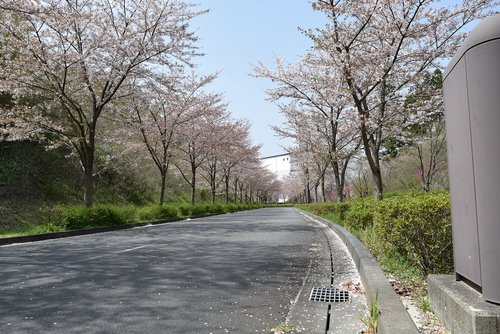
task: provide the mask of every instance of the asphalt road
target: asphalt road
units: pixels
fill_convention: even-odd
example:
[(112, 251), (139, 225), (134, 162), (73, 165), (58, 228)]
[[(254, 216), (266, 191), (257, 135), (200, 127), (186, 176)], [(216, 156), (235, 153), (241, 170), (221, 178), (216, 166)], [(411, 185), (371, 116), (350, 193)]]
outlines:
[(258, 210), (128, 230), (0, 247), (0, 333), (166, 333), (267, 333), (267, 324), (276, 324), (284, 320), (301, 288), (315, 253), (310, 251), (317, 237), (318, 227), (306, 221), (296, 210), (288, 208)]

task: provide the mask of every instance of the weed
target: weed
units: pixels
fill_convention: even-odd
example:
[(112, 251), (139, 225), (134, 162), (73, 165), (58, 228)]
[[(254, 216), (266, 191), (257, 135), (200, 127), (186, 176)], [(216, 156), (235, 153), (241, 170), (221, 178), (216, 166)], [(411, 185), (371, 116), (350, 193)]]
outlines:
[(417, 298), (417, 301), (418, 305), (423, 312), (432, 312), (432, 308), (429, 299), (426, 297), (425, 296)]
[(379, 309), (378, 300), (378, 290), (377, 290), (375, 298), (371, 300), (370, 306), (370, 310), (368, 315), (359, 315), (359, 318), (364, 325), (365, 325), (366, 329), (363, 333), (368, 334), (372, 334), (377, 333), (378, 325), (378, 318), (380, 313)]
[(284, 334), (291, 333), (294, 329), (294, 327), (284, 322), (282, 322), (276, 325), (269, 324), (268, 327), (268, 328), (271, 333), (272, 334)]

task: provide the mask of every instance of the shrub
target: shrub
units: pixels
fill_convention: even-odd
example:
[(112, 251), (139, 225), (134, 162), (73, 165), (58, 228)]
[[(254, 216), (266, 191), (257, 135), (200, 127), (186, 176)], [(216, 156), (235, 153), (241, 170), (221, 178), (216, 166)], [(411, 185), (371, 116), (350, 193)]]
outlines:
[(312, 212), (312, 213), (323, 216), (332, 216), (336, 218), (335, 220), (339, 220), (339, 222), (345, 219), (346, 215), (350, 208), (352, 202), (325, 202), (323, 203), (312, 203), (310, 204), (296, 205), (301, 209)]
[(44, 225), (48, 226), (49, 230), (56, 231), (81, 229), (86, 228), (111, 226), (125, 224), (134, 220), (136, 210), (132, 207), (123, 207), (104, 205), (97, 205), (89, 208), (82, 206), (58, 206), (48, 209), (42, 209), (41, 214)]
[(206, 215), (204, 214), (210, 213), (210, 205), (202, 204), (196, 204), (191, 207), (191, 216), (195, 216), (193, 217), (199, 216)]
[(379, 239), (394, 247), (397, 252), (404, 256), (414, 264), (419, 265), (425, 273), (441, 273), (451, 271), (453, 264), (450, 201), (448, 193), (430, 193), (426, 194), (412, 194), (385, 199), (378, 204), (375, 216), (375, 233)]
[(177, 208), (181, 217), (187, 217), (191, 216), (192, 212), (191, 207), (191, 205), (181, 205), (177, 207)]
[(170, 220), (178, 218), (178, 211), (176, 207), (165, 205), (148, 205), (150, 206), (141, 207), (138, 211), (138, 217), (140, 221), (145, 221), (166, 220)]
[(236, 204), (226, 204), (225, 207), (225, 211), (228, 212), (232, 213), (238, 211), (238, 205)]
[(222, 214), (227, 212), (226, 208), (223, 206), (219, 204), (215, 204), (211, 206), (210, 207), (210, 213), (215, 214)]
[(345, 211), (343, 212), (344, 217), (343, 221), (345, 226), (349, 229), (356, 230), (360, 230), (365, 229), (373, 225), (374, 217), (374, 212), (376, 207), (376, 203), (373, 199), (369, 198), (365, 198), (352, 201)]

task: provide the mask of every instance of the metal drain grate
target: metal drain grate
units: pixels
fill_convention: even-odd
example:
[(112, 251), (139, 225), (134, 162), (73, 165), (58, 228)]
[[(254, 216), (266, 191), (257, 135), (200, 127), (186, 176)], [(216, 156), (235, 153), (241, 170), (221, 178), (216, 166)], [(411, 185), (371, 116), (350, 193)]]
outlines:
[(343, 290), (336, 288), (332, 288), (314, 287), (311, 292), (309, 300), (311, 301), (318, 302), (337, 303), (342, 302), (346, 302), (350, 301), (350, 296), (348, 291)]

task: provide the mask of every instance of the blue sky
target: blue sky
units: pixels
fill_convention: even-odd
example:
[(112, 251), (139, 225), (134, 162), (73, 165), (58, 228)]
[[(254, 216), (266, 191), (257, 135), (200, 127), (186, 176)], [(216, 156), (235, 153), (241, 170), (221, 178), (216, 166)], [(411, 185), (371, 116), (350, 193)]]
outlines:
[[(285, 121), (275, 105), (266, 101), (265, 90), (273, 85), (269, 80), (252, 78), (249, 75), (254, 65), (260, 61), (273, 68), (275, 56), (282, 56), (291, 61), (297, 60), (311, 45), (310, 40), (298, 31), (298, 27), (307, 28), (322, 27), (326, 22), (322, 14), (313, 11), (309, 0), (197, 0), (200, 9), (210, 9), (209, 13), (194, 19), (191, 25), (200, 39), (199, 44), (205, 55), (197, 60), (201, 73), (206, 74), (221, 71), (220, 76), (212, 86), (213, 91), (223, 92), (230, 110), (235, 117), (249, 119), (252, 124), (252, 138), (255, 144), (262, 144), (261, 156), (269, 156), (284, 153), (281, 145), (289, 146), (292, 142), (280, 140), (275, 137), (269, 125), (280, 125)], [(462, 3), (457, 0), (445, 0), (440, 2), (445, 5)]]
[(279, 145), (289, 145), (289, 142), (281, 141), (275, 137), (269, 125), (279, 125), (284, 121), (274, 104), (266, 101), (265, 89), (272, 86), (268, 80), (249, 77), (253, 65), (261, 61), (266, 65), (273, 66), (275, 56), (283, 56), (289, 60), (293, 61), (311, 46), (310, 40), (298, 31), (298, 27), (311, 28), (323, 25), (324, 20), (321, 14), (313, 11), (309, 2), (304, 0), (199, 0), (200, 8), (209, 8), (210, 12), (192, 21), (192, 27), (200, 38), (199, 46), (206, 55), (198, 60), (201, 72), (206, 74), (221, 71), (220, 76), (212, 86), (213, 90), (224, 93), (230, 110), (235, 117), (249, 119), (252, 123), (252, 138), (255, 144), (262, 144), (261, 156), (279, 155), (285, 151)]

